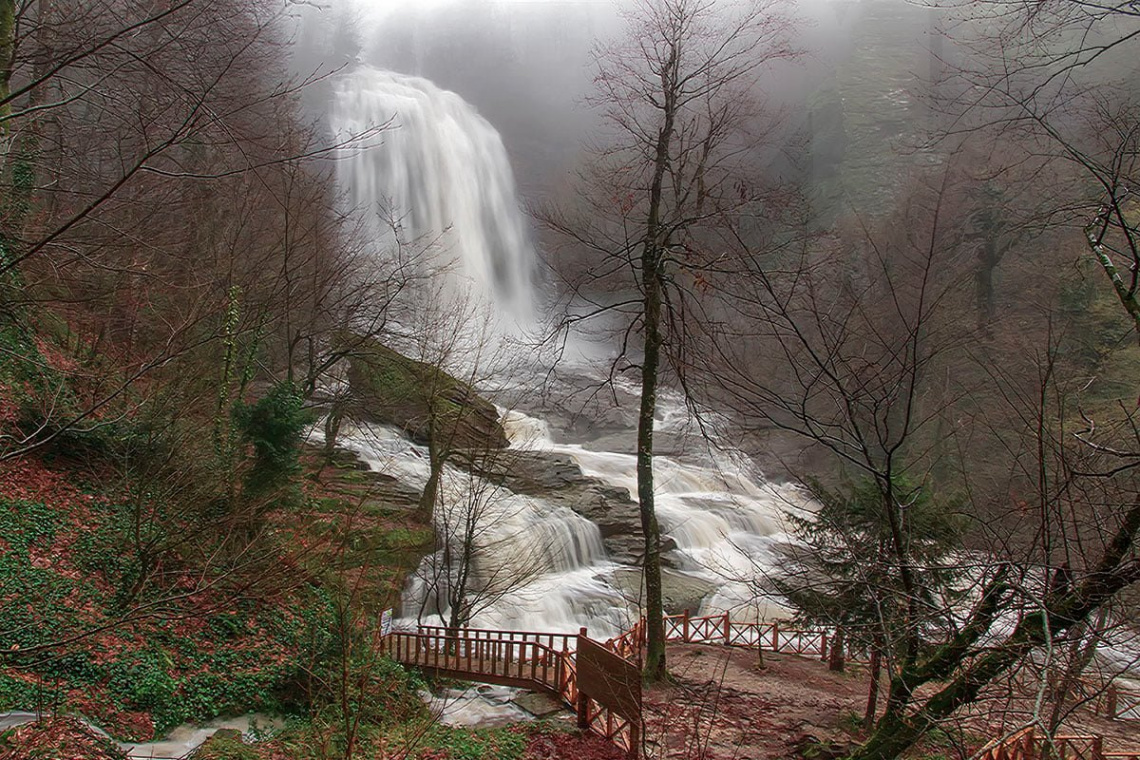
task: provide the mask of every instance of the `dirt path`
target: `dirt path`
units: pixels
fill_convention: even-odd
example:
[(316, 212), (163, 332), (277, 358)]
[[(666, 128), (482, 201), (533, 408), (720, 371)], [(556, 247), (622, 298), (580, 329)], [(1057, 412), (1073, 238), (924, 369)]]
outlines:
[(851, 740), (840, 726), (851, 725), (865, 698), (866, 676), (859, 667), (846, 673), (831, 673), (822, 662), (797, 656), (765, 653), (763, 669), (759, 665), (755, 650), (702, 645), (681, 645), (669, 647), (669, 667), (676, 684), (651, 690), (645, 697), (647, 734), (657, 740), (655, 756), (667, 758), (779, 758), (793, 756), (796, 745), (809, 736), (822, 740)]
[[(785, 759), (799, 757), (809, 743), (848, 745), (866, 738), (860, 726), (869, 682), (864, 666), (849, 664), (846, 673), (830, 673), (825, 664), (814, 658), (765, 652), (762, 668), (754, 650), (705, 645), (671, 645), (668, 650), (669, 668), (676, 682), (649, 690), (645, 696), (646, 733), (654, 742), (648, 755), (653, 758), (682, 758), (686, 760)], [(911, 757), (967, 758), (990, 739), (1019, 729), (1031, 722), (1035, 694), (1024, 682), (995, 684), (980, 701), (957, 715), (912, 751)], [(1140, 724), (1100, 718), (1086, 707), (1078, 707), (1066, 719), (1060, 734), (1104, 736), (1105, 750), (1135, 752), (1140, 746)], [(827, 755), (818, 746), (808, 752), (817, 758)]]

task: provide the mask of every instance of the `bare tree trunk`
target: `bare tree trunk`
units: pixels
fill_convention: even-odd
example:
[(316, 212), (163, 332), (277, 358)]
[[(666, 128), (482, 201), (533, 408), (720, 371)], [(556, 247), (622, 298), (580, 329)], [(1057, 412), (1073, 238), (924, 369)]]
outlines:
[(334, 400), (325, 419), (324, 428), (324, 442), (323, 453), (326, 464), (331, 461), (335, 450), (337, 440), (343, 419), (343, 413), (339, 402)]
[(15, 0), (0, 0), (0, 168), (6, 163), (9, 135), (8, 117), (11, 113), (11, 106), (9, 101), (13, 58), (15, 46)]
[(837, 626), (830, 648), (828, 662), (829, 670), (833, 672), (843, 672), (845, 668), (845, 633), (842, 626)]
[(1096, 622), (1092, 626), (1086, 625), (1079, 626), (1080, 632), (1087, 632), (1087, 637), (1081, 636), (1079, 632), (1074, 634), (1073, 639), (1068, 650), (1068, 655), (1063, 672), (1059, 673), (1052, 691), (1052, 706), (1047, 724), (1050, 737), (1059, 729), (1066, 715), (1066, 708), (1070, 696), (1078, 685), (1081, 676), (1093, 659), (1100, 640), (1099, 631), (1103, 630), (1107, 617), (1107, 611), (1103, 609), (1098, 613)]
[(664, 614), (661, 581), (660, 548), (660, 530), (655, 511), (653, 475), (653, 432), (660, 364), (663, 274), (666, 241), (661, 229), (661, 209), (665, 176), (669, 161), (669, 149), (673, 139), (676, 113), (676, 83), (680, 52), (671, 44), (668, 60), (660, 73), (664, 98), (663, 122), (657, 137), (645, 237), (641, 259), (641, 273), (643, 293), (644, 349), (638, 433), (637, 469), (639, 506), (645, 547), (643, 565), (646, 589), (647, 640), (644, 673), (649, 680), (656, 681), (666, 677)]
[(644, 537), (643, 569), (646, 589), (647, 648), (644, 674), (651, 680), (659, 680), (666, 675), (664, 617), (661, 578), (660, 549), (660, 530), (655, 511), (653, 469), (653, 431), (660, 352), (659, 326), (661, 303), (659, 284), (656, 273), (645, 274), (646, 286), (645, 311), (646, 326), (645, 351), (642, 367), (642, 383), (638, 433), (637, 472), (641, 523)]
[(873, 639), (870, 656), (870, 680), (863, 724), (868, 730), (874, 725), (877, 708), (882, 667), (882, 651), (881, 638), (877, 633)]
[(442, 473), (448, 457), (435, 440), (436, 436), (434, 433), (428, 443), (429, 457), (429, 477), (426, 483), (417, 508), (420, 517), (426, 522), (430, 524), (433, 519), (439, 484)]

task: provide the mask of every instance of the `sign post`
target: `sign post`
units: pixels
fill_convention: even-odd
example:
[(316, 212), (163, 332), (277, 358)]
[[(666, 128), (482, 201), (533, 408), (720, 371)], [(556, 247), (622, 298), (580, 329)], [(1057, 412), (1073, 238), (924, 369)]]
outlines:
[(383, 611), (380, 618), (380, 638), (379, 642), (380, 648), (380, 652), (383, 653), (387, 651), (387, 638), (392, 630), (393, 610), (390, 608)]
[(588, 711), (590, 699), (628, 721), (630, 735), (629, 758), (639, 757), (641, 732), (642, 706), (641, 675), (637, 666), (588, 638), (584, 630), (579, 634), (576, 663), (579, 698), (578, 707), (578, 721), (580, 727), (587, 728), (590, 722)]

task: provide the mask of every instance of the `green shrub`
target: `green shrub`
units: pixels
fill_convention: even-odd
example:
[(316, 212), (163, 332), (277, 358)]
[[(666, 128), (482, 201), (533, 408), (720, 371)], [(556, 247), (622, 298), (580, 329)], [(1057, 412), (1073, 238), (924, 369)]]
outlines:
[(284, 486), (300, 471), (298, 455), (301, 436), (313, 419), (312, 413), (304, 409), (304, 397), (291, 382), (286, 381), (274, 385), (265, 396), (251, 404), (238, 403), (234, 410), (234, 420), (242, 435), (254, 447), (255, 459), (246, 477), (246, 486), (254, 496)]
[(426, 745), (444, 751), (451, 760), (517, 760), (522, 757), (526, 749), (527, 737), (525, 733), (512, 728), (476, 729), (437, 726), (426, 739)]
[(165, 655), (154, 651), (135, 652), (127, 657), (111, 663), (108, 667), (108, 685), (112, 693), (127, 707), (134, 710), (152, 710), (162, 707), (173, 699), (176, 689), (176, 683), (168, 672), (169, 658)]

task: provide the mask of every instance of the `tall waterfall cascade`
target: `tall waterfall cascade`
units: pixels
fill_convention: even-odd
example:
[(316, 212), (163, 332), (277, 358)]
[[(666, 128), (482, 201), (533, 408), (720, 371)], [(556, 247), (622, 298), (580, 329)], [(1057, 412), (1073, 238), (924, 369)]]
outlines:
[(519, 322), (533, 315), (535, 256), (528, 228), (519, 205), (511, 166), (499, 132), (459, 96), (424, 79), (362, 65), (339, 79), (330, 119), (337, 139), (349, 142), (338, 157), (338, 178), (355, 208), (365, 213), (382, 248), (397, 232), (404, 244), (427, 251), (427, 264), (440, 270), (453, 297), (469, 292), (475, 300), (490, 304)]
[[(331, 125), (342, 140), (384, 127), (361, 142), (350, 142), (338, 158), (338, 178), (355, 209), (388, 209), (396, 229), (374, 219), (377, 256), (399, 239), (423, 243), (451, 294), (470, 291), (481, 301), (523, 323), (534, 313), (536, 257), (518, 198), (506, 151), (498, 132), (460, 97), (424, 79), (361, 66), (339, 79)], [(440, 550), (425, 559), (406, 589), (403, 614), (407, 622), (441, 623), (447, 620), (451, 562), (465, 534), (472, 535), (476, 551), (468, 580), (479, 598), (468, 614), (472, 625), (519, 630), (575, 631), (585, 624), (595, 636), (613, 636), (637, 618), (639, 571), (609, 558), (598, 526), (565, 505), (539, 496), (517, 494), (448, 464), (441, 476), (434, 518)], [(777, 487), (748, 471), (658, 456), (656, 463), (659, 517), (665, 534), (674, 544), (674, 571), (707, 589), (705, 610), (736, 608), (753, 601), (758, 564), (772, 563), (774, 542), (785, 540), (780, 519), (783, 509), (801, 497), (793, 486)], [(572, 459), (586, 477), (636, 496), (636, 460), (632, 453), (596, 451), (557, 438), (540, 417), (504, 410), (502, 422), (514, 449)], [(429, 481), (428, 452), (389, 427), (364, 426), (340, 438), (374, 468), (419, 489)], [(683, 402), (670, 403), (664, 394), (659, 424), (667, 428), (687, 417)], [(586, 365), (564, 368), (591, 383), (598, 381), (598, 369)], [(474, 514), (480, 522), (470, 533)]]

